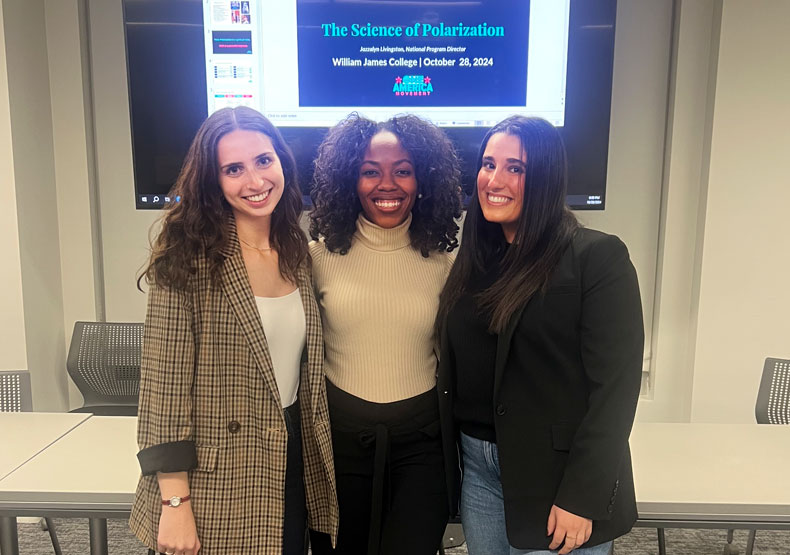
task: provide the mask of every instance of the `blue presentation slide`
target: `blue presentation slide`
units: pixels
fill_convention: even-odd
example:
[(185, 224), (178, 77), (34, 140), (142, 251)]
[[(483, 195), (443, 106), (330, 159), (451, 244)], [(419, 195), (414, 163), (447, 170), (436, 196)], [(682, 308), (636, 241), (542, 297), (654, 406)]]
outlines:
[(395, 107), (524, 106), (526, 97), (530, 6), (529, 1), (510, 2), (502, 0), (464, 4), (461, 10), (456, 3), (432, 3), (429, 11), (424, 4), (413, 2), (387, 2), (367, 4), (363, 15), (354, 3), (330, 3), (297, 1), (297, 18), (299, 105), (303, 107), (370, 106)]
[(218, 54), (252, 54), (252, 40), (250, 31), (212, 31), (213, 53)]

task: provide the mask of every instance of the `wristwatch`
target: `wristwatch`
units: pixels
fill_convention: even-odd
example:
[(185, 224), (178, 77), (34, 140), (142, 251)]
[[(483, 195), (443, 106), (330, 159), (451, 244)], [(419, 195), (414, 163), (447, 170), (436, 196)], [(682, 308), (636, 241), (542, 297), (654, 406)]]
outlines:
[(162, 500), (162, 505), (171, 507), (175, 508), (181, 505), (181, 504), (190, 500), (190, 495), (183, 496), (185, 497), (173, 496), (166, 500)]

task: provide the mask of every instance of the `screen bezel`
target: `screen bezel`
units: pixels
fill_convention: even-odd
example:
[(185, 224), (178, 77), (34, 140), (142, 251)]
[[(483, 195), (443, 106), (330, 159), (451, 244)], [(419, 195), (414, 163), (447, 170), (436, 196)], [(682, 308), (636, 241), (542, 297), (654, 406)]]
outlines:
[[(207, 115), (206, 94), (185, 102), (197, 90), (205, 91), (205, 57), (202, 47), (202, 5), (184, 0), (166, 0), (142, 3), (131, 0), (123, 0), (134, 174), (135, 205), (137, 209), (161, 209), (178, 172), (194, 133)], [(616, 13), (616, 0), (571, 0), (570, 8), (565, 125), (558, 128), (564, 140), (568, 156), (569, 206), (576, 210), (605, 210)], [(136, 27), (157, 18), (160, 25), (189, 26), (194, 30), (199, 26), (201, 46), (195, 53), (169, 52), (178, 63), (167, 64), (167, 56), (158, 56), (161, 67), (186, 71), (184, 75), (173, 77), (170, 92), (156, 97), (170, 100), (170, 104), (151, 106), (141, 99), (153, 97), (152, 87), (167, 80), (150, 78), (156, 66), (146, 65), (149, 74), (139, 75), (138, 52), (130, 52), (130, 31), (138, 32)], [(309, 187), (316, 150), (327, 131), (326, 127), (281, 127), (280, 131), (295, 154), (305, 204), (310, 206)], [(476, 127), (445, 127), (445, 131), (455, 144), (461, 159), (463, 187), (468, 196), (474, 189), (476, 163), (480, 142), (488, 129)], [(171, 124), (163, 131), (150, 131), (145, 124), (178, 114), (180, 110), (189, 111), (179, 130)], [(158, 173), (164, 171), (170, 184), (153, 190), (145, 185)], [(162, 203), (141, 202), (145, 196), (162, 198)], [(173, 152), (163, 156), (156, 149), (171, 147)], [(159, 144), (162, 135), (167, 135), (168, 139)], [(154, 15), (150, 10), (158, 8), (159, 12)], [(194, 69), (187, 69), (190, 59)], [(590, 196), (599, 198), (590, 203)]]

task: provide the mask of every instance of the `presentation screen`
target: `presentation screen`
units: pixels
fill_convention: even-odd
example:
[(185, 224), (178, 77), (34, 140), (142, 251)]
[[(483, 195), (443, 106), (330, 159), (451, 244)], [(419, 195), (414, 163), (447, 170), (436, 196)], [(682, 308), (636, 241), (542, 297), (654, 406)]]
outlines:
[(490, 126), (508, 116), (518, 114), (543, 117), (561, 130), (569, 153), (569, 204), (576, 209), (603, 209), (605, 201), (615, 10), (615, 0), (479, 0), (474, 2), (401, 0), (279, 0), (273, 3), (260, 0), (151, 0), (146, 2), (124, 1), (136, 188), (137, 208), (160, 208), (171, 200), (168, 195), (192, 136), (205, 117), (220, 108), (244, 105), (259, 110), (280, 128), (297, 157), (302, 189), (307, 198), (316, 148), (329, 128), (353, 111), (378, 121), (401, 113), (414, 113), (444, 128), (455, 143), (463, 162), (465, 192), (472, 193), (479, 141)]
[(488, 127), (514, 113), (538, 115), (561, 127), (564, 122), (570, 0), (490, 1), (462, 3), (380, 2), (324, 2), (284, 0), (271, 10), (260, 0), (211, 0), (204, 3), (205, 46), (208, 112), (237, 104), (256, 108), (279, 126), (329, 127), (354, 110), (379, 121), (406, 111), (428, 118), (438, 125), (448, 127)]

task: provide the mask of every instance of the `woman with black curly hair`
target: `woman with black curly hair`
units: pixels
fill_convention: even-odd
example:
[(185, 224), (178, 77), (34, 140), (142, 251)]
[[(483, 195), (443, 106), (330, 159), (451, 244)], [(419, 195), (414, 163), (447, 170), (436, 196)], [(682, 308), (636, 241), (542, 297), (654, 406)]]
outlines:
[(331, 549), (327, 535), (312, 534), (313, 553), (374, 554), (410, 553), (415, 555), (436, 553), (448, 516), (437, 397), (434, 323), (440, 294), (453, 260), (449, 253), (458, 245), (456, 218), (460, 216), (460, 168), (452, 143), (439, 128), (413, 115), (398, 116), (380, 124), (353, 114), (331, 129), (318, 150), (312, 193), (314, 205), (310, 227), (314, 285), (324, 324), (325, 360), (340, 512), (340, 527), (336, 551)]

